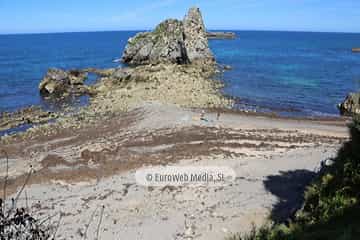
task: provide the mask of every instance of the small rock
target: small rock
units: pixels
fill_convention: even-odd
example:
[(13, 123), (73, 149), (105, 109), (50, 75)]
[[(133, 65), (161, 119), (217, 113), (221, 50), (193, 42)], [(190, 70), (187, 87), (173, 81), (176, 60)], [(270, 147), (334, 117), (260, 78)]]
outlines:
[(343, 115), (360, 114), (360, 92), (358, 93), (350, 93), (341, 104), (340, 103), (338, 107), (339, 109), (341, 114)]
[(64, 71), (64, 70), (54, 68), (50, 68), (43, 79), (40, 83), (39, 86), (40, 93), (45, 96), (65, 96), (71, 94), (69, 93), (83, 94), (87, 92), (87, 88), (84, 86), (84, 82), (87, 77), (87, 74), (77, 70)]
[(229, 65), (225, 65), (223, 66), (224, 70), (232, 70), (232, 67)]

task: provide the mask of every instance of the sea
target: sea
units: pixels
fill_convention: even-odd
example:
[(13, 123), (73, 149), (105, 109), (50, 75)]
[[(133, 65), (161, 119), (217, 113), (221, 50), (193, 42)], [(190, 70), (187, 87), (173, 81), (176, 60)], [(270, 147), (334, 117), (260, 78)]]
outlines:
[[(337, 104), (341, 102), (348, 93), (360, 90), (360, 54), (352, 53), (351, 48), (360, 47), (360, 34), (340, 33), (291, 32), (263, 31), (235, 31), (238, 37), (233, 40), (210, 40), (209, 43), (218, 63), (231, 66), (233, 68), (215, 77), (224, 83), (223, 93), (228, 96), (234, 98), (236, 103), (234, 107), (238, 109), (262, 112), (273, 112), (283, 116), (298, 117), (331, 117), (339, 115)], [(11, 112), (32, 105), (37, 105), (47, 109), (56, 110), (58, 103), (45, 100), (39, 95), (38, 85), (48, 69), (52, 67), (68, 69), (93, 67), (98, 68), (119, 67), (120, 63), (113, 61), (120, 58), (129, 37), (135, 36), (136, 31), (114, 31), (105, 32), (63, 33), (0, 35), (0, 112)], [(88, 99), (84, 97), (71, 99), (69, 104), (86, 104)], [(97, 80), (93, 78), (89, 78), (90, 83)]]

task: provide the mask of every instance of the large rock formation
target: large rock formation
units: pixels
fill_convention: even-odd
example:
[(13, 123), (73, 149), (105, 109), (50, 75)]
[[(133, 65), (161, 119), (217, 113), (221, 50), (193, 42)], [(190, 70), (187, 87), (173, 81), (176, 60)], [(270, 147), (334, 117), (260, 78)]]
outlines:
[(135, 37), (130, 38), (123, 54), (122, 59), (123, 62), (131, 65), (155, 64), (162, 63), (171, 63), (184, 64), (198, 61), (209, 62), (209, 61), (214, 62), (214, 58), (208, 46), (207, 35), (200, 11), (198, 8), (191, 8), (183, 21), (176, 20), (172, 19), (166, 20), (158, 25), (153, 32), (138, 33)]
[(185, 17), (183, 21), (184, 28), (185, 42), (185, 46), (188, 57), (190, 62), (199, 61), (206, 61), (210, 60), (213, 61), (214, 57), (209, 48), (206, 29), (203, 21), (201, 13), (199, 8), (194, 8), (190, 9), (188, 13)]
[(341, 104), (340, 103), (338, 107), (342, 115), (347, 115), (360, 114), (360, 93), (350, 93)]
[(170, 19), (159, 24), (153, 32), (138, 33), (134, 38), (130, 38), (127, 46), (122, 57), (122, 61), (126, 63), (137, 65), (153, 63), (177, 63), (182, 64), (188, 61), (184, 44), (183, 25), (181, 21)]
[(84, 82), (87, 77), (87, 73), (81, 71), (75, 70), (65, 71), (60, 69), (52, 68), (48, 70), (46, 75), (40, 83), (39, 86), (40, 93), (45, 96), (50, 96), (48, 95), (57, 96), (62, 96), (68, 94), (83, 94), (88, 92), (88, 88), (84, 84)]

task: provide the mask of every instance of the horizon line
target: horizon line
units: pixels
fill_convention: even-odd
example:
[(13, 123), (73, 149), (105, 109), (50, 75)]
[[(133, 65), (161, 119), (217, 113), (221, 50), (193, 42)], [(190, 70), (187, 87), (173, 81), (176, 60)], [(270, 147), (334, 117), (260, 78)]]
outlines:
[[(150, 28), (152, 29), (132, 29), (110, 30), (91, 30), (67, 31), (63, 31), (35, 32), (26, 32), (4, 33), (0, 33), (0, 36), (13, 35), (30, 35), (51, 34), (55, 34), (76, 33), (87, 33), (108, 32), (133, 32), (150, 31), (154, 29), (155, 28)], [(251, 29), (233, 29), (227, 28), (223, 29), (219, 28), (218, 29), (212, 28), (210, 28), (206, 30), (209, 31), (237, 31), (242, 32), (240, 31), (246, 32), (244, 31), (265, 32), (287, 32), (308, 33), (324, 33), (345, 34), (360, 34), (360, 32), (344, 31), (336, 31), (306, 30), (285, 30), (281, 29), (277, 30)]]

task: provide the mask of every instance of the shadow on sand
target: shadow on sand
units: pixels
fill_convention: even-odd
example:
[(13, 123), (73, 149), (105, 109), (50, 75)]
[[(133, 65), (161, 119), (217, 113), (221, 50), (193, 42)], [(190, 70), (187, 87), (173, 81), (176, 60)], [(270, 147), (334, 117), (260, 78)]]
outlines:
[(274, 175), (270, 176), (264, 181), (264, 185), (267, 190), (278, 198), (279, 202), (275, 205), (271, 213), (271, 218), (275, 223), (285, 222), (293, 217), (296, 211), (301, 208), (304, 200), (304, 192), (307, 186), (309, 185), (316, 175), (315, 173), (308, 170), (294, 170), (296, 171), (280, 172), (280, 175)]

